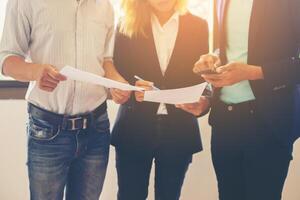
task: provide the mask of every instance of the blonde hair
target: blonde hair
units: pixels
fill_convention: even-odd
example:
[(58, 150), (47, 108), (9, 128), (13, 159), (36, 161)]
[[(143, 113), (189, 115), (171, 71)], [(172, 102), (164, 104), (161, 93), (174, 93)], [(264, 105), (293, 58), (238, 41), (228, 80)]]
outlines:
[[(120, 32), (126, 35), (126, 36), (131, 37), (141, 34), (145, 36), (146, 36), (145, 29), (145, 28), (149, 22), (150, 24), (151, 14), (151, 8), (148, 2), (148, 0), (122, 0), (121, 5), (123, 11), (125, 15), (124, 16), (121, 21), (120, 26)], [(187, 4), (188, 0), (177, 0), (175, 7), (175, 11), (179, 12), (181, 14), (185, 13), (187, 10)]]

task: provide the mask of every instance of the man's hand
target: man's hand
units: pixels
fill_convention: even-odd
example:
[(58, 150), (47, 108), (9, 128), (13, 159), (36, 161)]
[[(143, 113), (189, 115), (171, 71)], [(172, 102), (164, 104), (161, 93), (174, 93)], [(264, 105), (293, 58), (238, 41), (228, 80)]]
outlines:
[(53, 92), (57, 86), (61, 81), (65, 81), (67, 78), (61, 74), (59, 72), (56, 68), (51, 65), (40, 65), (35, 69), (37, 69), (33, 74), (33, 80), (37, 81), (38, 87), (42, 90), (49, 92)]
[[(137, 82), (136, 80), (135, 86), (141, 87), (144, 88), (144, 89), (150, 91), (148, 90), (153, 90), (153, 87), (154, 83), (152, 82), (140, 80), (138, 80)], [(135, 95), (136, 101), (141, 102), (144, 100), (144, 92), (135, 92)]]
[[(112, 98), (113, 101), (118, 104), (122, 104), (126, 103), (129, 99), (131, 95), (131, 91), (125, 91), (118, 89), (112, 89), (114, 88), (110, 89), (110, 91)], [(115, 80), (126, 84), (129, 84), (126, 80), (122, 78), (123, 79)]]
[(194, 116), (198, 116), (200, 115), (209, 109), (210, 103), (207, 97), (201, 97), (199, 101), (199, 102), (194, 103), (186, 104), (175, 105), (176, 107), (181, 109), (185, 111), (194, 115)]
[(199, 60), (195, 65), (193, 69), (194, 73), (199, 74), (204, 71), (209, 70), (214, 70), (221, 65), (221, 62), (218, 56), (211, 54), (205, 54), (207, 55), (202, 55)]
[(234, 62), (220, 67), (216, 70), (218, 74), (203, 74), (202, 76), (205, 80), (213, 85), (213, 86), (218, 88), (226, 86), (230, 86), (244, 80), (257, 80), (262, 79), (264, 78), (262, 70), (262, 67), (250, 65), (242, 63)]

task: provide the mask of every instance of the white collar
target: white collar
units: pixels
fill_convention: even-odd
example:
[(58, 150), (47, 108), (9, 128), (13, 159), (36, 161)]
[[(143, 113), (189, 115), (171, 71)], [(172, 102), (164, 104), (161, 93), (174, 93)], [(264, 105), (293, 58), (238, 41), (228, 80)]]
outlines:
[(162, 31), (164, 28), (164, 27), (173, 22), (177, 23), (177, 24), (179, 23), (179, 19), (180, 15), (178, 12), (175, 12), (166, 23), (162, 26), (161, 25), (159, 21), (157, 16), (154, 14), (152, 14), (151, 19), (152, 24), (158, 25), (158, 26)]

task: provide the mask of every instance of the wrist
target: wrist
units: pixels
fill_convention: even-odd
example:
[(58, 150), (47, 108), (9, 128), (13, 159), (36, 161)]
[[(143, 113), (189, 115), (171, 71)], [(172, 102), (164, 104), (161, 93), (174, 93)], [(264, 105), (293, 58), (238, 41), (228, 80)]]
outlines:
[(122, 83), (127, 82), (119, 73), (115, 72), (116, 73), (108, 73), (106, 74), (106, 78), (110, 78), (108, 79), (114, 80), (120, 82), (124, 82)]
[(249, 79), (247, 80), (260, 80), (264, 78), (263, 74), (262, 67), (258, 66), (251, 66), (251, 69), (249, 75)]
[(37, 81), (39, 79), (39, 75), (41, 70), (41, 65), (29, 63), (26, 64), (29, 70), (28, 69), (30, 80), (33, 81)]

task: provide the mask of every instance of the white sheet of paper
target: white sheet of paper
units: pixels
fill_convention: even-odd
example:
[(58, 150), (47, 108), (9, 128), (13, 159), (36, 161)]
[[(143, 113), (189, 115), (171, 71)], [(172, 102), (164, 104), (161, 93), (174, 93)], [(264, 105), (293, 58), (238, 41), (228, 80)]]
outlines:
[(198, 102), (204, 91), (207, 86), (207, 82), (193, 86), (184, 88), (167, 90), (158, 90), (146, 91), (144, 97), (144, 101), (155, 102), (159, 103), (172, 104), (180, 104), (193, 103)]
[(73, 80), (80, 81), (103, 86), (107, 88), (113, 88), (128, 91), (143, 91), (144, 89), (140, 87), (136, 87), (128, 84), (126, 84), (116, 81), (103, 77), (87, 72), (68, 66), (65, 66), (60, 72), (60, 73), (68, 78)]

